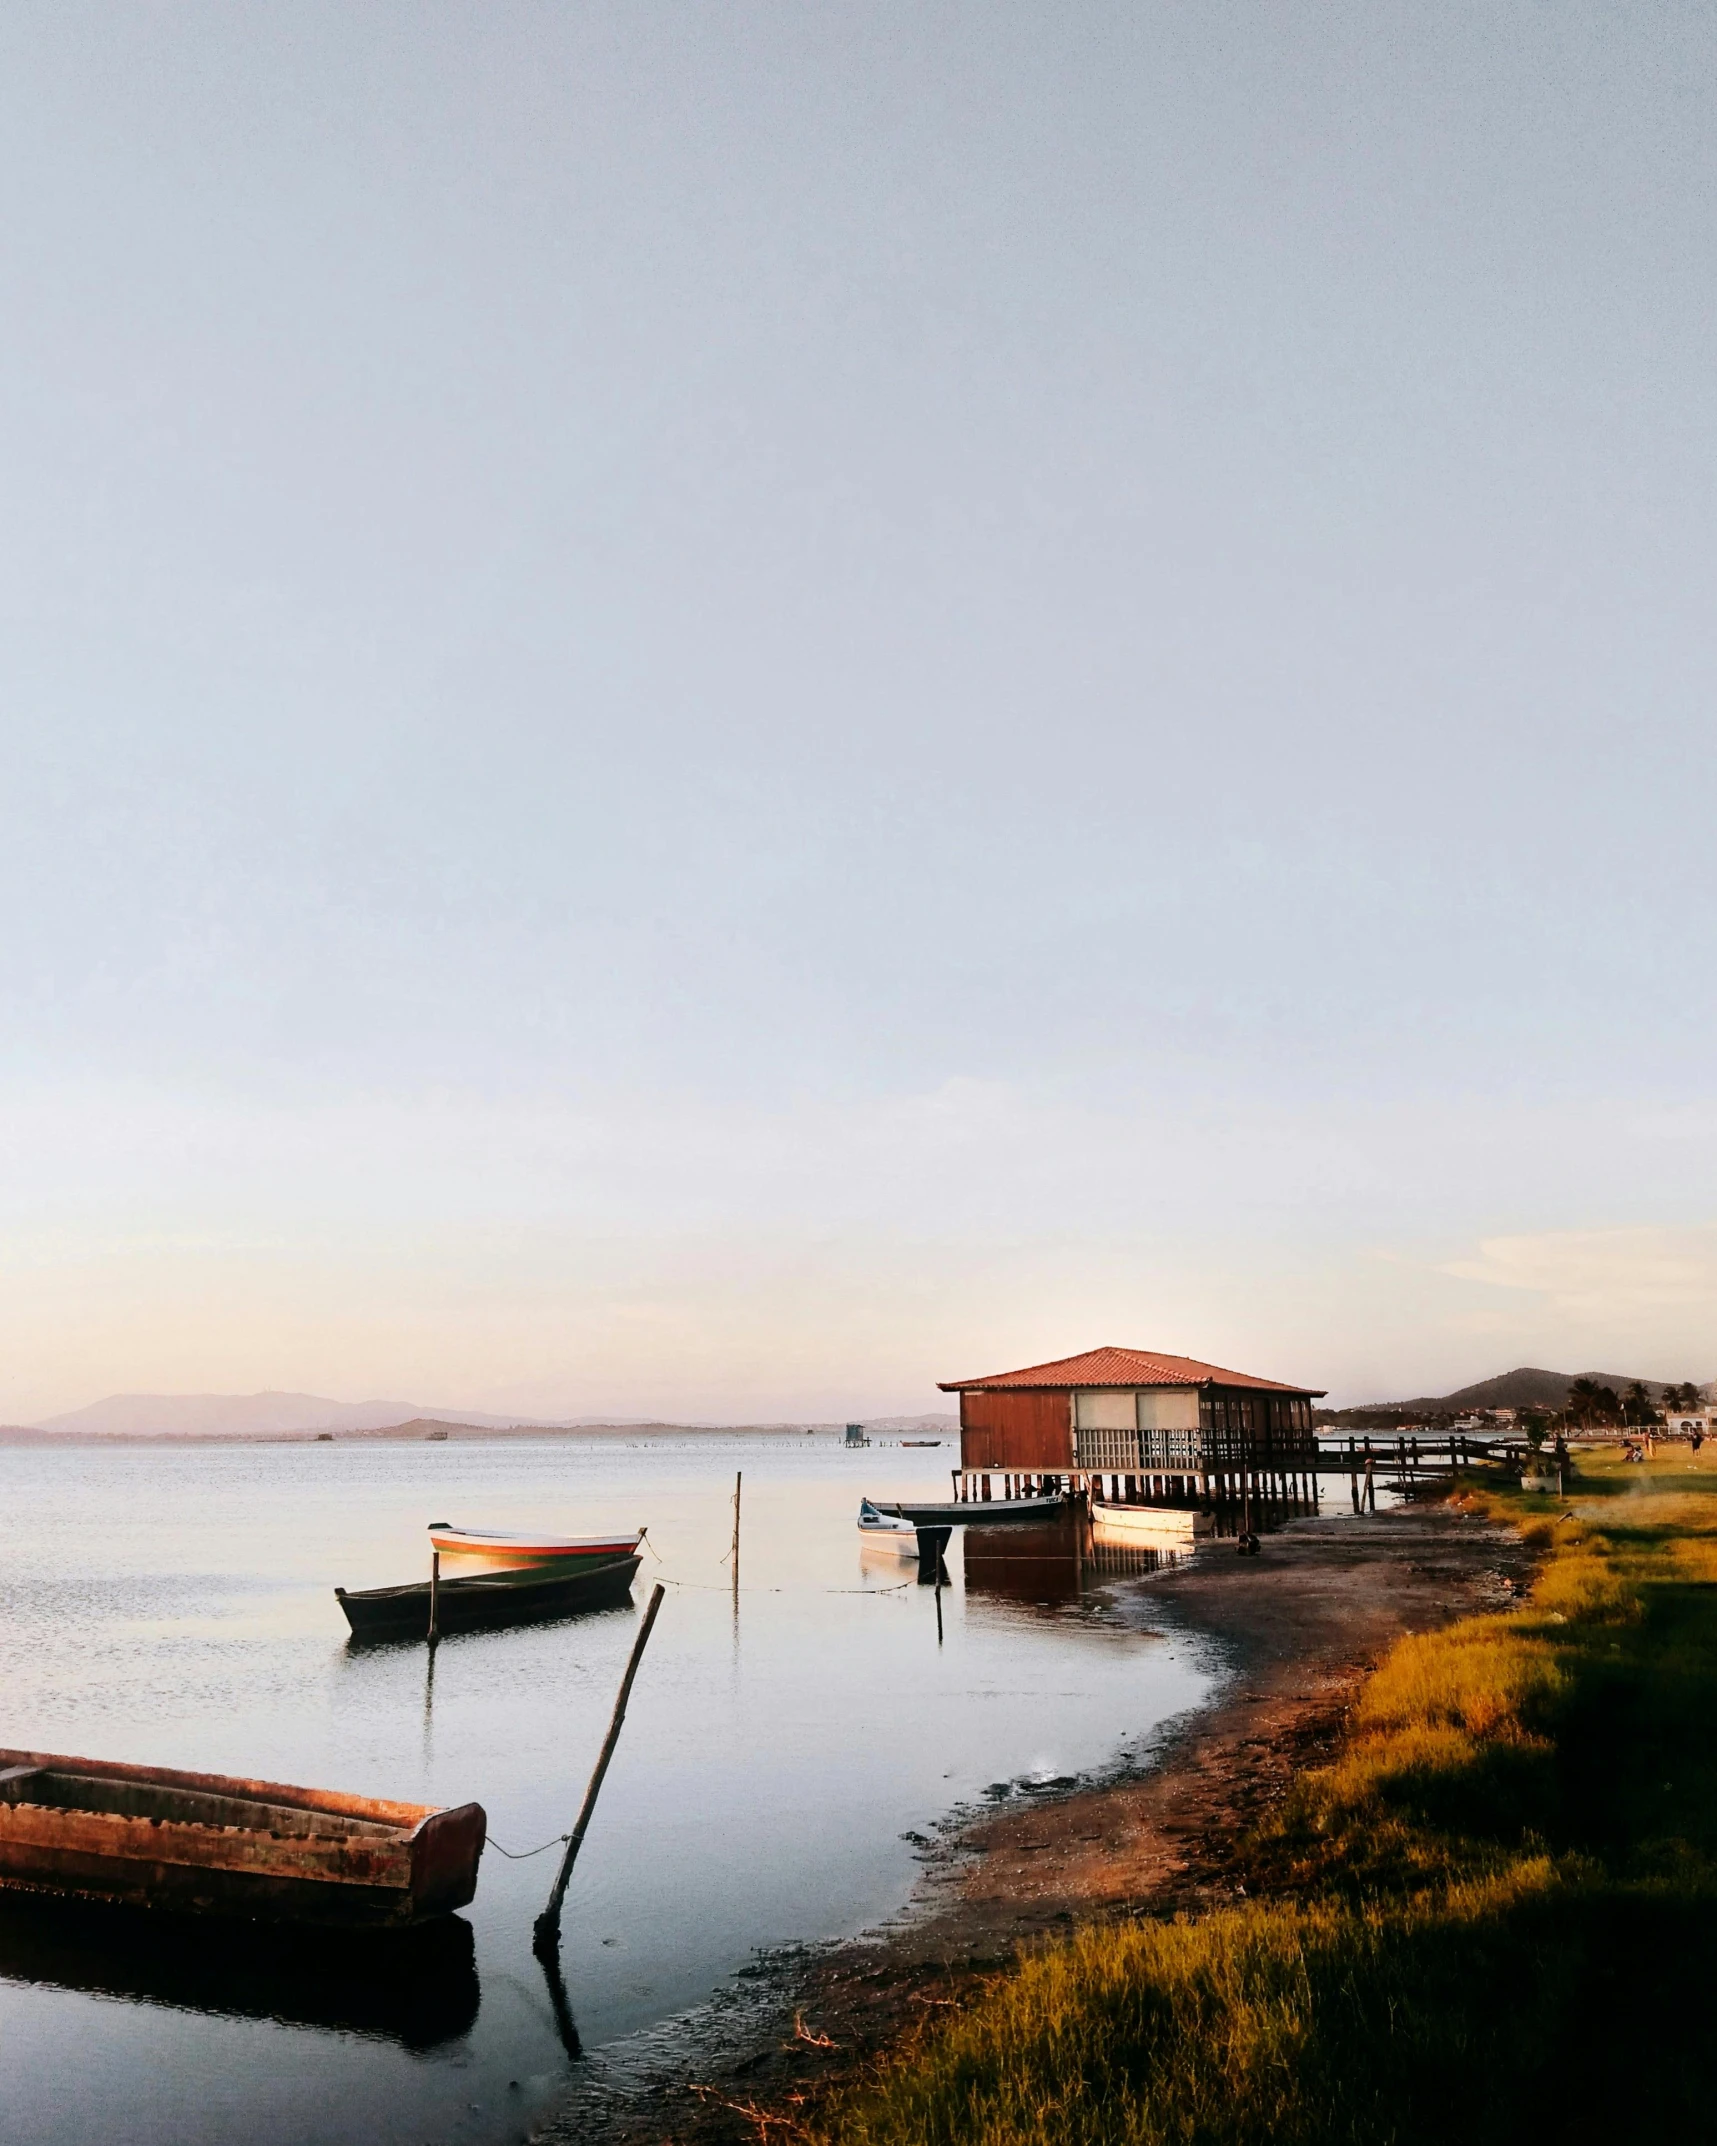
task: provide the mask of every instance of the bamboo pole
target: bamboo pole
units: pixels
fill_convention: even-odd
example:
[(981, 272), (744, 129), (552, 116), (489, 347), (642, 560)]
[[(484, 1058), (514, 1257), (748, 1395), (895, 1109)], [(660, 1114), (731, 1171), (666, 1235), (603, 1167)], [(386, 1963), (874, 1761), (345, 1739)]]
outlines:
[(533, 1946), (539, 1955), (553, 1948), (558, 1942), (562, 1905), (570, 1877), (622, 1727), (632, 1686), (666, 1590), (660, 1581), (655, 1585), (631, 1653), (607, 1731), (577, 1819), (568, 1840), (547, 1906), (534, 1925)]
[(742, 1471), (737, 1471), (735, 1489), (732, 1500), (734, 1516), (732, 1547), (732, 1580), (734, 1591), (738, 1593), (740, 1573), (740, 1534)]
[(434, 1645), (438, 1639), (439, 1582), (440, 1574), (440, 1551), (432, 1548), (432, 1560), (430, 1582), (428, 1633), (429, 1644)]

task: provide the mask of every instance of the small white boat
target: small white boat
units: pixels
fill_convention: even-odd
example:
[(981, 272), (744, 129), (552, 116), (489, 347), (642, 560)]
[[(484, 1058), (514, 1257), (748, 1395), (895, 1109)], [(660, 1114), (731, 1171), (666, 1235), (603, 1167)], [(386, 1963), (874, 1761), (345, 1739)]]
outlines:
[(1090, 1509), (1094, 1534), (1103, 1539), (1149, 1546), (1170, 1546), (1213, 1534), (1215, 1526), (1214, 1514), (1193, 1509), (1093, 1501)]
[(577, 1570), (595, 1567), (636, 1555), (645, 1530), (617, 1530), (577, 1537), (467, 1529), (436, 1521), (429, 1526), (431, 1545), (440, 1555), (443, 1572), (450, 1577), (479, 1572)]
[(867, 1499), (861, 1499), (857, 1525), (862, 1542), (890, 1554), (917, 1559), (919, 1552), (917, 1528), (909, 1521), (896, 1514), (885, 1513)]

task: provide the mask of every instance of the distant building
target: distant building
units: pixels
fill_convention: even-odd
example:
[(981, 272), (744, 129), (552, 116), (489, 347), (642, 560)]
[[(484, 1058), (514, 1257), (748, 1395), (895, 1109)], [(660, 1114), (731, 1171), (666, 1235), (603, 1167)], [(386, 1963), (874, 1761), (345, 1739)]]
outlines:
[(1072, 1357), (978, 1378), (941, 1382), (939, 1390), (959, 1395), (962, 1472), (1041, 1475), (1199, 1476), (1244, 1470), (1291, 1475), (1316, 1454), (1312, 1405), (1325, 1391), (1274, 1381), (1178, 1356), (1106, 1346)]

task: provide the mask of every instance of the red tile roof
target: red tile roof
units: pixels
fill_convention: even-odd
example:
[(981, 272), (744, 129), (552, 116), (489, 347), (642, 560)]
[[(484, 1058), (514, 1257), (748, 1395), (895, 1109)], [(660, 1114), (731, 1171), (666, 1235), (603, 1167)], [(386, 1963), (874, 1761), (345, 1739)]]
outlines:
[(1243, 1374), (1185, 1357), (1111, 1346), (1021, 1369), (977, 1378), (940, 1383), (939, 1390), (950, 1393), (965, 1390), (1020, 1389), (1055, 1390), (1068, 1388), (1217, 1385), (1322, 1398), (1323, 1389), (1310, 1389)]

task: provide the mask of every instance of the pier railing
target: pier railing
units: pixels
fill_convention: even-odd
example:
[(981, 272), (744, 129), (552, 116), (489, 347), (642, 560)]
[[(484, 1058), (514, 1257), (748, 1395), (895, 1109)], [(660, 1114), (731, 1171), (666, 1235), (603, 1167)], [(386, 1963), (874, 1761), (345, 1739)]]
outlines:
[(1293, 1439), (1245, 1433), (1237, 1430), (1189, 1427), (1176, 1429), (1078, 1429), (1074, 1435), (1074, 1467), (1079, 1472), (1128, 1474), (1191, 1473), (1246, 1467), (1293, 1472), (1316, 1466), (1318, 1449), (1310, 1433)]

